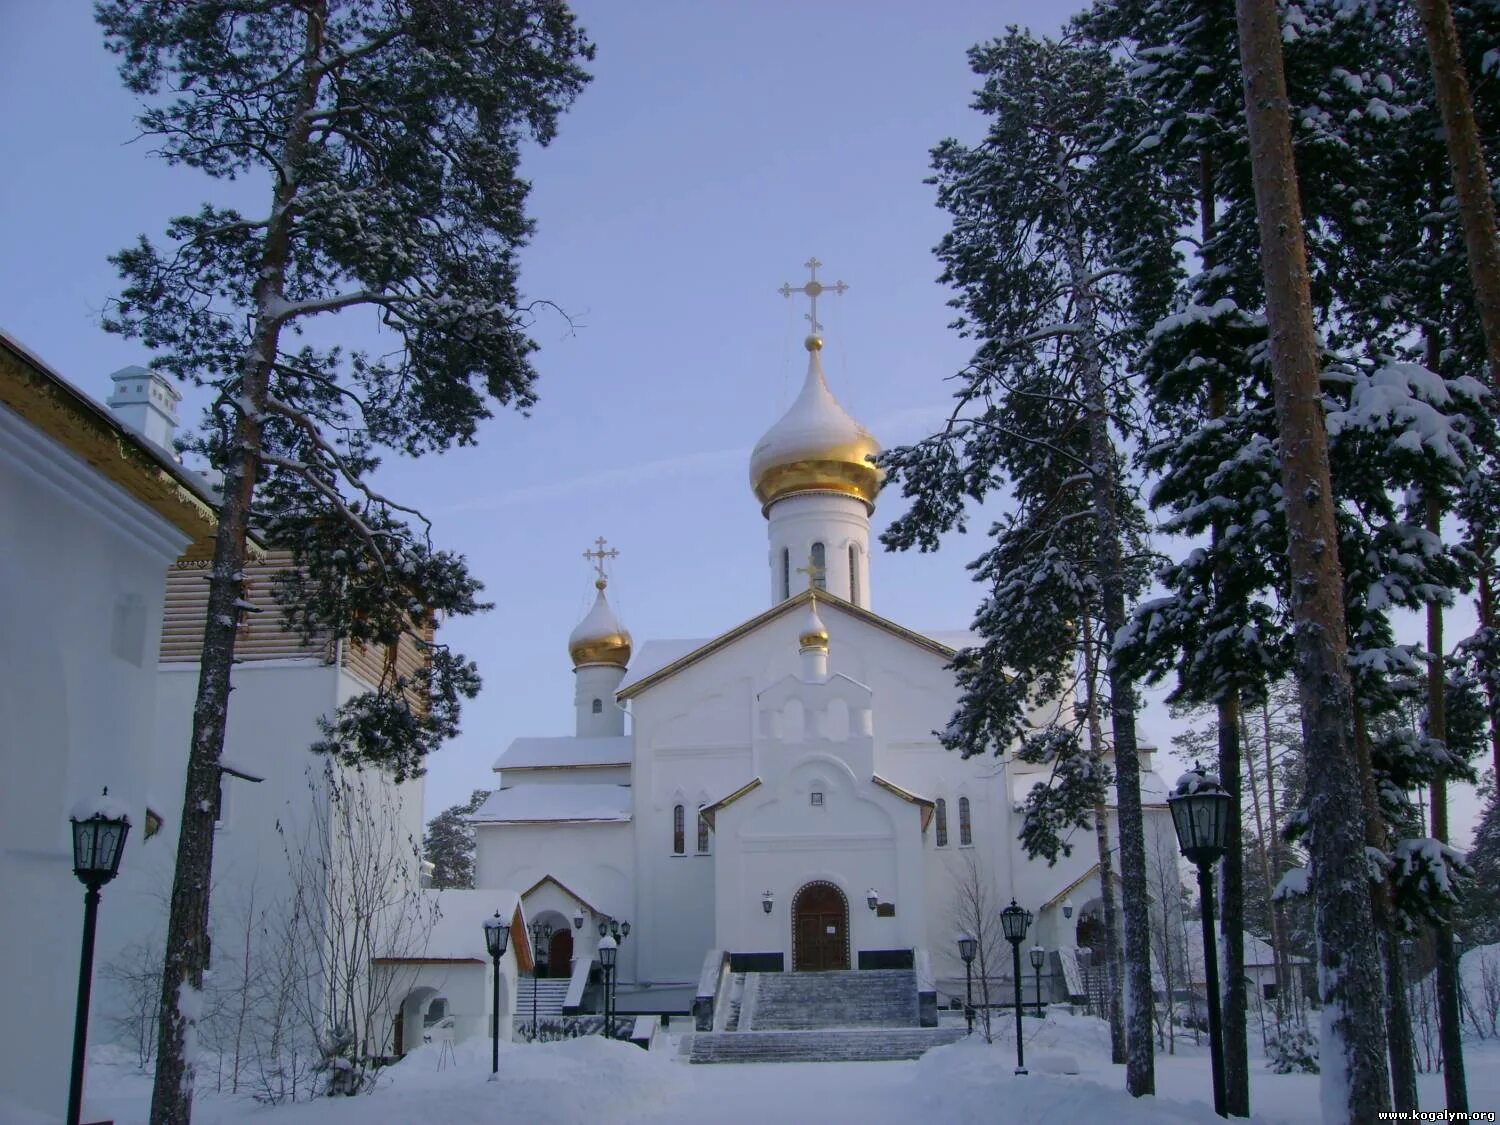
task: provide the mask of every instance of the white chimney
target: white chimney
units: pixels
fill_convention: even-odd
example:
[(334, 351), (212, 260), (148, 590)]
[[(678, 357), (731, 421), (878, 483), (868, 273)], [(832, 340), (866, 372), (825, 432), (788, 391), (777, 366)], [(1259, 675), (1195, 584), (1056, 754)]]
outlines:
[(173, 444), (177, 422), (177, 407), (182, 395), (164, 374), (133, 365), (118, 370), (110, 376), (115, 390), (105, 402), (121, 422), (166, 453), (174, 462), (178, 458)]

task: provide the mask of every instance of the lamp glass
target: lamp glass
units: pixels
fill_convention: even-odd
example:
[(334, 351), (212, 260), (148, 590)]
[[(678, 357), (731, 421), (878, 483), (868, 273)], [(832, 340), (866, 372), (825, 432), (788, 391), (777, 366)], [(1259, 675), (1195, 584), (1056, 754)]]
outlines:
[(493, 917), (486, 920), (483, 925), (487, 949), (491, 957), (497, 959), (503, 956), (507, 948), (509, 936), (509, 928), (504, 922), (498, 912)]
[(1002, 927), (1006, 941), (1017, 942), (1024, 940), (1032, 919), (1031, 912), (1019, 907), (1013, 898), (1010, 905), (1000, 912)]
[(601, 965), (607, 970), (613, 969), (616, 963), (618, 949), (614, 942), (607, 938), (599, 944), (598, 952)]
[(622, 937), (628, 938), (631, 928), (629, 921), (623, 921), (620, 928)]
[(104, 885), (117, 875), (129, 824), (128, 818), (111, 819), (99, 812), (83, 820), (72, 819), (75, 875), (86, 884)]
[(871, 888), (867, 893), (867, 905), (870, 910), (875, 910), (879, 904), (879, 894), (875, 889)]
[(582, 911), (578, 909), (573, 916), (573, 925), (576, 930), (581, 929), (584, 921), (584, 917)]
[(1042, 947), (1036, 946), (1029, 950), (1029, 957), (1031, 966), (1035, 969), (1040, 969), (1045, 962), (1046, 952)]
[(1191, 862), (1201, 865), (1216, 862), (1226, 851), (1232, 801), (1230, 795), (1215, 783), (1203, 779), (1189, 792), (1182, 789), (1167, 798), (1181, 851)]
[(972, 962), (977, 954), (977, 939), (967, 934), (958, 938), (958, 945), (961, 959), (966, 963)]

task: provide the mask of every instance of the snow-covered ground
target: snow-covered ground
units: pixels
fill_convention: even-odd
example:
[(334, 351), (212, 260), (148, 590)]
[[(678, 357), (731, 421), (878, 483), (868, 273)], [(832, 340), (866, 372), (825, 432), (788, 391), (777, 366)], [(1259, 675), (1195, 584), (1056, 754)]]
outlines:
[[(1179, 1042), (1177, 1055), (1157, 1055), (1158, 1097), (1136, 1100), (1123, 1093), (1123, 1068), (1108, 1063), (1107, 1032), (1100, 1020), (1054, 1013), (1045, 1021), (1026, 1020), (1028, 1077), (1013, 1076), (1014, 1046), (1008, 1022), (998, 1021), (996, 1043), (987, 1046), (978, 1037), (930, 1052), (918, 1062), (691, 1066), (678, 1059), (668, 1040), (658, 1052), (592, 1038), (532, 1046), (502, 1046), (500, 1080), (491, 1083), (488, 1043), (463, 1043), (439, 1071), (437, 1050), (426, 1046), (383, 1074), (378, 1089), (369, 1095), (271, 1107), (209, 1091), (196, 1098), (194, 1121), (203, 1125), (413, 1125), (418, 1122), (521, 1121), (559, 1125), (751, 1125), (797, 1125), (801, 1122), (909, 1125), (912, 1120), (957, 1125), (1005, 1120), (1127, 1125), (1213, 1123), (1207, 1046)], [(150, 1082), (118, 1048), (102, 1047), (92, 1052), (84, 1121), (111, 1119), (118, 1125), (145, 1122)], [(1318, 1122), (1317, 1076), (1272, 1074), (1259, 1059), (1251, 1072), (1255, 1121), (1294, 1124)], [(1477, 1110), (1500, 1109), (1500, 1041), (1467, 1044), (1470, 1105)], [(1423, 1108), (1442, 1108), (1441, 1075), (1422, 1075)], [(4, 1125), (40, 1125), (57, 1119), (7, 1116), (0, 1105)], [(1077, 1068), (1077, 1076), (1055, 1073)]]

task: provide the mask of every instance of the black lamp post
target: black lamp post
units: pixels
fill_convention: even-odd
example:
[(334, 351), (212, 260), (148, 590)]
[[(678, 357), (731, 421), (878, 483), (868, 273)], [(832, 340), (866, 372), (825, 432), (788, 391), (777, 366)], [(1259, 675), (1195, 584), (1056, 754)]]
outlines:
[(977, 941), (972, 935), (964, 934), (958, 938), (959, 954), (965, 965), (966, 979), (966, 996), (965, 1011), (968, 1033), (972, 1035), (974, 1016), (972, 1001), (972, 964), (977, 952)]
[(506, 951), (511, 930), (497, 910), (494, 916), (483, 923), (486, 946), (492, 960), (493, 971), (492, 980), (492, 1074), (498, 1072), (500, 1009), (500, 984), (501, 960)]
[(1028, 954), (1030, 963), (1034, 970), (1035, 980), (1037, 1018), (1043, 1018), (1043, 1011), (1041, 997), (1040, 974), (1045, 961), (1046, 953), (1042, 946), (1035, 946), (1030, 949)]
[(1206, 976), (1214, 1105), (1217, 1115), (1227, 1116), (1226, 1104), (1217, 955), (1214, 928), (1213, 866), (1225, 854), (1230, 826), (1232, 799), (1216, 780), (1196, 767), (1182, 776), (1168, 802), (1181, 851), (1186, 858), (1197, 866), (1201, 902), (1203, 941)]
[(533, 982), (532, 986), (533, 1000), (533, 1017), (532, 1036), (534, 1041), (538, 1036), (538, 989), (537, 982), (541, 975), (540, 968), (547, 964), (547, 958), (541, 954), (541, 950), (550, 939), (554, 929), (551, 924), (534, 920), (529, 927), (533, 940)]
[(1024, 939), (1032, 919), (1031, 912), (1018, 906), (1013, 897), (1009, 906), (1000, 912), (1002, 928), (1006, 940), (1011, 943), (1013, 951), (1013, 969), (1015, 985), (1015, 1008), (1017, 1063), (1015, 1073), (1019, 1075), (1026, 1074), (1022, 1036), (1022, 1017), (1020, 944)]
[(109, 798), (106, 787), (101, 798), (80, 802), (71, 813), (75, 876), (86, 886), (84, 925), (81, 952), (67, 1123), (77, 1125), (80, 1119), (97, 913), (101, 888), (116, 876), (130, 823), (122, 806)]
[(604, 998), (605, 1004), (603, 1032), (606, 1038), (611, 1038), (612, 994), (612, 982), (616, 966), (618, 950), (617, 942), (607, 934), (601, 938), (598, 947), (598, 953), (604, 977)]

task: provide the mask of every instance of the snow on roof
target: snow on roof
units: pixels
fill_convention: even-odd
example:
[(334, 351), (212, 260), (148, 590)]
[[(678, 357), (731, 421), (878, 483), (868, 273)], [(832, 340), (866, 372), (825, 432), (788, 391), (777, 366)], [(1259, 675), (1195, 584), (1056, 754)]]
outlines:
[(627, 764), (631, 761), (632, 739), (628, 736), (607, 736), (591, 737), (558, 736), (554, 737), (523, 737), (514, 739), (495, 761), (493, 770), (529, 768), (582, 766), (597, 766)]
[(472, 960), (489, 961), (482, 924), (497, 912), (509, 925), (520, 902), (517, 891), (502, 888), (479, 890), (455, 889), (424, 889), (421, 893), (422, 916), (427, 918), (429, 909), (435, 918), (424, 944), (420, 930), (410, 935), (402, 949), (387, 951), (381, 956), (391, 959)]
[(677, 638), (647, 641), (635, 655), (627, 673), (616, 692), (622, 691), (704, 646), (714, 638), (701, 638), (689, 639)]
[(469, 819), (470, 823), (511, 823), (589, 821), (630, 821), (632, 812), (632, 799), (630, 786), (604, 783), (583, 783), (579, 784), (530, 785), (494, 791)]

